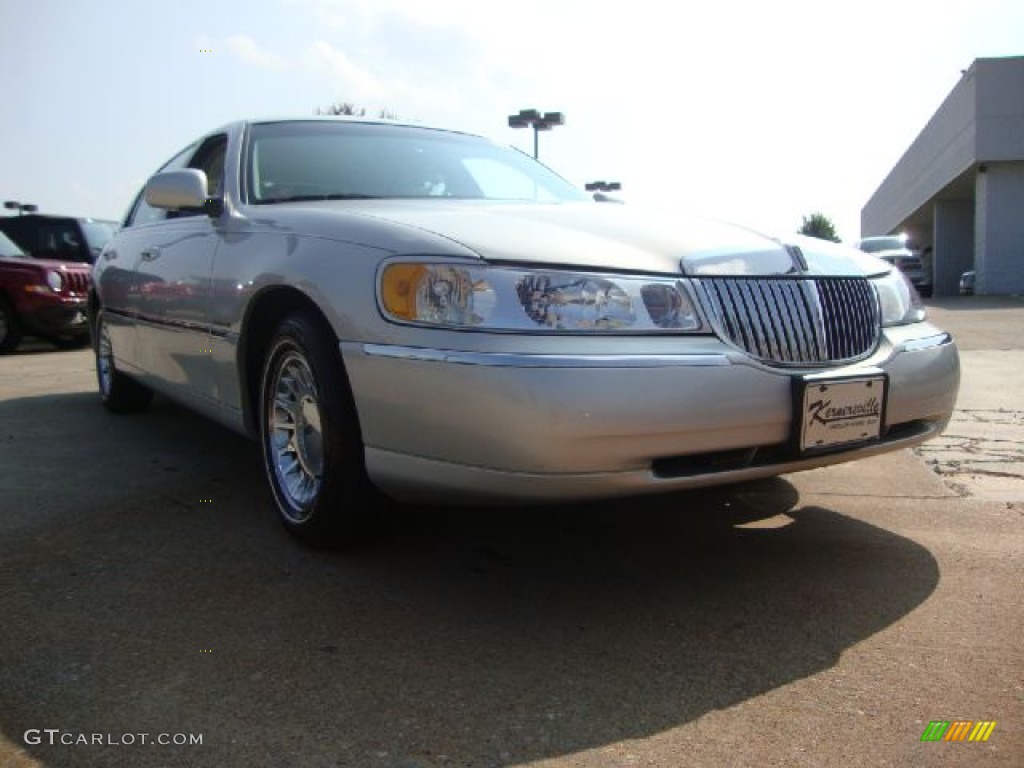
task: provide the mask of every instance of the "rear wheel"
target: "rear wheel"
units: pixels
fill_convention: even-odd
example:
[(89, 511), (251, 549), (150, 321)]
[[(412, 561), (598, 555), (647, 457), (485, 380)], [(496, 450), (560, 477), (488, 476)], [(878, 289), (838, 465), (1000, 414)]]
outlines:
[(97, 376), (100, 394), (103, 405), (109, 410), (116, 413), (122, 413), (140, 411), (148, 406), (153, 396), (152, 390), (118, 371), (116, 367), (110, 335), (105, 320), (104, 312), (100, 311), (97, 316), (95, 329), (96, 335), (95, 355)]
[(265, 472), (281, 521), (290, 532), (307, 545), (319, 548), (334, 548), (353, 544), (365, 538), (369, 505), (377, 497), (365, 471), (362, 440), (350, 389), (337, 348), (330, 335), (305, 313), (288, 316), (276, 330), (262, 369), (260, 400), (260, 434)]
[(0, 353), (13, 352), (19, 345), (23, 335), (22, 327), (13, 309), (7, 300), (0, 296)]

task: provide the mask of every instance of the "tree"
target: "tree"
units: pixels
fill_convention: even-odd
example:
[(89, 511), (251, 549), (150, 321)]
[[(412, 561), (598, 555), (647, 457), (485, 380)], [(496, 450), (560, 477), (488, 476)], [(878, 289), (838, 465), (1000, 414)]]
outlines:
[(366, 112), (365, 108), (357, 108), (354, 104), (347, 102), (337, 102), (325, 108), (316, 107), (316, 115), (345, 116), (353, 116), (360, 117), (365, 116)]
[(814, 212), (807, 216), (803, 216), (803, 224), (799, 230), (799, 234), (805, 235), (834, 242), (840, 242), (840, 238), (838, 237), (834, 226), (831, 220), (821, 212)]
[[(316, 107), (316, 115), (365, 117), (367, 113), (365, 108), (357, 106), (349, 102), (337, 102), (325, 108)], [(380, 109), (377, 113), (377, 118), (387, 120), (397, 120), (399, 115), (387, 109)]]

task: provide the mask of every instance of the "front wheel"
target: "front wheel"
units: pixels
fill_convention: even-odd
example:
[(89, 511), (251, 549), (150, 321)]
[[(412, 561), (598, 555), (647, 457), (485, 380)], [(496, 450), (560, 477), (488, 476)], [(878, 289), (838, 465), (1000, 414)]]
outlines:
[(0, 296), (0, 353), (7, 353), (16, 350), (21, 341), (23, 333), (19, 320), (12, 307), (6, 299)]
[(367, 509), (375, 495), (365, 472), (362, 441), (351, 392), (338, 351), (329, 335), (305, 313), (286, 317), (275, 333), (263, 366), (260, 397), (260, 434), (265, 472), (280, 518), (287, 529), (305, 544), (319, 548), (334, 548), (358, 542), (366, 533)]

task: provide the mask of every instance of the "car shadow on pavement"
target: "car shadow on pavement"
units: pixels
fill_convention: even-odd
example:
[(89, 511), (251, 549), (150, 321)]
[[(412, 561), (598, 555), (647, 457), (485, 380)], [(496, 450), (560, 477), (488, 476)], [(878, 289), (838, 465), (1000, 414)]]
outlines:
[(30, 356), (62, 352), (76, 352), (88, 345), (86, 343), (61, 346), (53, 342), (43, 339), (39, 339), (32, 337), (26, 337), (21, 343), (15, 351), (6, 353), (6, 356)]
[[(659, 733), (830, 668), (845, 650), (905, 617), (934, 591), (940, 575), (933, 556), (917, 543), (827, 508), (802, 505), (794, 487), (783, 479), (655, 498), (539, 508), (394, 508), (376, 544), (348, 554), (311, 552), (293, 543), (273, 518), (260, 476), (257, 446), (169, 404), (130, 418), (105, 415), (92, 395), (72, 394), (0, 402), (0, 462), (17, 470), (0, 518), (0, 605), (6, 628), (0, 635), (0, 734), (44, 765), (499, 766), (606, 748)], [(25, 730), (49, 728), (73, 734), (202, 734), (202, 746), (92, 746), (24, 744)]]

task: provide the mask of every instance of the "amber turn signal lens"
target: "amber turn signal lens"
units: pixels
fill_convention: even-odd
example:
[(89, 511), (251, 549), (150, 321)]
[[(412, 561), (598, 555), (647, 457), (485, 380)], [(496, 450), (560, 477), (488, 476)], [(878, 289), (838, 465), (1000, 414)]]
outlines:
[(381, 282), (382, 300), (386, 311), (393, 316), (405, 320), (413, 320), (417, 318), (416, 298), (417, 292), (417, 286), (426, 274), (426, 268), (420, 264), (405, 264), (390, 264), (384, 271)]

